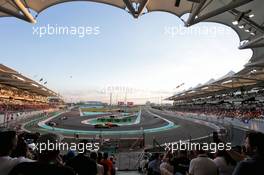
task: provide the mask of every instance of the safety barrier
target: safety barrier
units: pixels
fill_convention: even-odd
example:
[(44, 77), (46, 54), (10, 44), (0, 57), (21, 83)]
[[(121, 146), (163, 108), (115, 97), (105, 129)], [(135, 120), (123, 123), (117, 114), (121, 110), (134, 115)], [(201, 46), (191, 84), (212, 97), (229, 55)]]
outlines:
[(191, 117), (197, 119), (206, 121), (211, 122), (217, 123), (225, 125), (231, 125), (234, 127), (241, 129), (248, 130), (252, 130), (264, 133), (264, 120), (262, 119), (253, 119), (246, 121), (240, 120), (242, 119), (233, 118), (223, 117), (225, 118), (220, 118), (216, 116), (212, 115), (206, 115), (202, 114), (202, 115), (195, 114), (191, 114)]

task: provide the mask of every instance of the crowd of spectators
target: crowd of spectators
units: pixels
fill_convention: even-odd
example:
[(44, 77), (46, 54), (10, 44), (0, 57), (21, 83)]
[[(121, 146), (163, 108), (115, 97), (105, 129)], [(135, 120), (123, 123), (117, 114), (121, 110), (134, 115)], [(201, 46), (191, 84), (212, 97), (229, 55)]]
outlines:
[(50, 108), (47, 97), (33, 93), (28, 91), (2, 85), (0, 87), (0, 114), (7, 113), (20, 112), (24, 112), (40, 110), (44, 110)]
[[(0, 131), (0, 174), (3, 175), (88, 175), (116, 175), (115, 158), (113, 155), (109, 156), (107, 152), (102, 153), (98, 151), (91, 152), (87, 150), (83, 152), (78, 152), (70, 150), (62, 156), (62, 151), (55, 149), (47, 149), (40, 151), (32, 146), (32, 143), (36, 144), (41, 143), (57, 143), (61, 139), (58, 135), (51, 133), (42, 135), (38, 133), (33, 134), (24, 132), (18, 135), (15, 131), (5, 130)], [(264, 134), (256, 132), (249, 132), (246, 136), (245, 141), (245, 145), (240, 147), (235, 147), (231, 150), (219, 150), (214, 154), (202, 149), (192, 150), (180, 150), (173, 153), (169, 152), (163, 153), (146, 153), (143, 159), (140, 163), (139, 171), (143, 174), (148, 175), (231, 175), (262, 175), (264, 162)], [(87, 143), (87, 140), (80, 140), (80, 143)]]
[(0, 89), (0, 98), (6, 99), (21, 100), (28, 101), (47, 102), (47, 98), (44, 96), (38, 95), (27, 91), (9, 87), (1, 86)]
[(180, 112), (184, 112), (200, 114), (215, 116), (219, 118), (224, 118), (226, 117), (231, 118), (235, 118), (248, 121), (251, 119), (263, 118), (264, 116), (264, 107), (260, 106), (242, 105), (238, 106), (222, 105), (211, 105), (202, 104), (198, 105), (193, 105), (179, 106), (175, 106), (172, 110)]
[[(81, 152), (70, 150), (65, 154), (63, 156), (61, 151), (56, 149), (47, 149), (40, 151), (32, 146), (33, 142), (36, 146), (39, 143), (56, 143), (61, 139), (58, 135), (50, 133), (42, 135), (38, 133), (34, 134), (28, 133), (22, 133), (18, 135), (15, 131), (5, 130), (7, 131), (0, 131), (0, 174), (3, 175), (89, 175), (116, 175), (115, 160), (114, 155), (109, 156), (107, 152), (93, 152), (87, 151)], [(80, 143), (87, 143), (87, 140), (80, 140), (79, 144)]]
[(41, 110), (45, 110), (50, 108), (51, 106), (49, 104), (33, 103), (16, 104), (8, 103), (1, 103), (0, 101), (0, 114), (8, 113), (25, 112), (36, 111)]
[(0, 87), (0, 114), (7, 114), (21, 112), (26, 112), (44, 110), (58, 106), (58, 104), (62, 104), (60, 103), (50, 102), (47, 97), (30, 92), (25, 90), (21, 90), (16, 88), (11, 87), (7, 87), (2, 85)]
[(251, 132), (246, 135), (245, 141), (245, 145), (241, 147), (239, 146), (234, 147), (232, 150), (219, 150), (214, 154), (204, 150), (197, 150), (189, 151), (183, 150), (172, 153), (168, 152), (163, 154), (161, 153), (155, 153), (150, 156), (146, 154), (144, 158), (141, 160), (139, 170), (141, 174), (150, 175), (217, 175), (263, 175), (264, 155), (264, 134), (255, 132)]
[(219, 118), (223, 118), (225, 117), (232, 118), (236, 118), (247, 121), (251, 119), (260, 118), (264, 118), (264, 90), (256, 90), (252, 89), (247, 91), (243, 90), (227, 93), (226, 94), (197, 97), (189, 99), (178, 100), (174, 101), (174, 106), (170, 109), (175, 111), (192, 113), (209, 115), (213, 115)]

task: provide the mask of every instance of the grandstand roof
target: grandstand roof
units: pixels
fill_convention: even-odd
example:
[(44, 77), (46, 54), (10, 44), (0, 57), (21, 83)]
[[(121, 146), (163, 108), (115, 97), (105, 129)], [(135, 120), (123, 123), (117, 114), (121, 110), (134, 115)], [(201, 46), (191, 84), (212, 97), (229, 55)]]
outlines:
[(239, 71), (237, 74), (229, 74), (229, 76), (225, 76), (215, 81), (211, 81), (210, 83), (206, 83), (197, 87), (179, 93), (173, 96), (168, 98), (168, 100), (187, 100), (192, 98), (196, 98), (204, 96), (208, 96), (213, 94), (222, 93), (226, 93), (241, 89), (241, 88), (262, 85), (263, 87), (264, 73), (264, 69), (263, 68), (259, 69), (255, 69), (250, 71), (241, 70), (244, 71), (241, 75)]
[[(194, 94), (198, 91), (203, 94), (205, 92), (213, 92), (217, 90), (227, 90), (244, 86), (255, 84), (263, 80), (263, 71), (261, 70), (264, 65), (264, 25), (264, 9), (264, 0), (81, 0), (86, 1), (108, 4), (119, 8), (125, 10), (135, 18), (154, 11), (161, 11), (170, 13), (180, 17), (184, 14), (190, 13), (188, 19), (184, 22), (186, 26), (191, 26), (200, 22), (214, 22), (223, 24), (230, 27), (236, 31), (241, 41), (239, 49), (243, 49), (252, 48), (253, 54), (250, 60), (245, 66), (245, 68), (238, 73), (204, 85), (200, 85), (194, 88), (179, 94), (185, 96), (182, 94)], [(49, 7), (57, 4), (78, 0), (0, 0), (0, 16), (11, 16), (28, 21), (28, 22), (35, 23), (38, 14)], [(253, 73), (257, 71), (258, 75), (252, 73), (253, 70)]]
[(49, 89), (33, 80), (30, 79), (22, 75), (16, 71), (2, 64), (0, 64), (0, 87), (1, 89), (1, 85), (9, 86), (17, 88), (17, 89), (29, 91), (29, 92), (44, 96), (57, 96), (57, 94)]

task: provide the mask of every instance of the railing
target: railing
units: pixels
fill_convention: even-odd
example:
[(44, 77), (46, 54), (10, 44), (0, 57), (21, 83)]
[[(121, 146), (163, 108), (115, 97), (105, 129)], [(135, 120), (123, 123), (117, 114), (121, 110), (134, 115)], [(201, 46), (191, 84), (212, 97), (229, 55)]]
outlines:
[(225, 117), (223, 119), (222, 117), (220, 118), (216, 116), (212, 115), (199, 114), (187, 113), (189, 114), (185, 116), (188, 117), (188, 116), (191, 118), (202, 120), (215, 123), (226, 125), (231, 125), (234, 127), (241, 129), (248, 130), (252, 130), (264, 133), (264, 120), (262, 119), (253, 119), (246, 121), (241, 120), (241, 119)]
[(0, 114), (0, 127), (4, 127), (13, 126), (21, 122), (22, 121), (26, 120), (35, 116), (37, 116), (45, 112), (52, 112), (55, 110), (53, 109), (49, 110), (43, 110), (35, 111), (23, 112), (25, 111), (21, 112), (13, 112), (10, 116), (9, 114), (8, 119), (6, 115), (5, 117), (5, 114)]
[(116, 158), (117, 158), (116, 165), (117, 166), (119, 170), (137, 170), (138, 166), (138, 162), (140, 159), (142, 155), (142, 152), (125, 152), (127, 153), (123, 152), (125, 153), (118, 153)]

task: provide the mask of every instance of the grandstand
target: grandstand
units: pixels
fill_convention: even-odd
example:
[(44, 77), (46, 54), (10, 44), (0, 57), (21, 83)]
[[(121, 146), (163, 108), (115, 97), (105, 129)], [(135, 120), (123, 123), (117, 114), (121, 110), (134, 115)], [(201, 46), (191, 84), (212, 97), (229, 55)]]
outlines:
[(229, 118), (234, 119), (247, 124), (243, 127), (248, 128), (251, 124), (255, 126), (249, 128), (251, 129), (263, 132), (263, 128), (262, 123), (259, 124), (260, 121), (263, 121), (264, 113), (263, 109), (264, 105), (263, 92), (263, 73), (264, 73), (262, 68), (256, 68), (253, 70), (245, 68), (245, 69), (238, 73), (231, 72), (221, 78), (217, 80), (211, 79), (206, 83), (190, 89), (176, 94), (168, 99), (174, 101), (174, 107), (171, 109), (181, 112), (192, 112), (200, 115), (204, 115), (215, 116), (215, 118)]
[(59, 104), (54, 105), (54, 103), (50, 103), (49, 97), (56, 97), (56, 95), (58, 99), (58, 94), (37, 82), (26, 77), (14, 70), (0, 63), (0, 125), (10, 125), (12, 121), (17, 121), (21, 119), (25, 119), (30, 116), (37, 111), (42, 111), (47, 110), (51, 108), (56, 108), (54, 107)]
[[(242, 70), (236, 73), (231, 71), (219, 79), (211, 79), (205, 83), (181, 92), (166, 99), (174, 102), (172, 106), (137, 106), (130, 102), (131, 108), (117, 109), (112, 105), (102, 104), (95, 101), (88, 104), (82, 103), (69, 106), (65, 108), (60, 107), (64, 103), (59, 95), (41, 84), (22, 75), (16, 71), (1, 64), (0, 69), (0, 175), (30, 175), (41, 174), (80, 175), (88, 173), (92, 175), (115, 175), (117, 170), (134, 170), (131, 174), (136, 175), (137, 168), (141, 174), (158, 175), (182, 175), (186, 174), (193, 175), (262, 175), (264, 162), (264, 70), (264, 36), (264, 0), (91, 0), (91, 2), (104, 3), (124, 10), (136, 18), (151, 12), (159, 11), (173, 14), (179, 18), (188, 13), (187, 19), (183, 21), (187, 28), (201, 22), (216, 22), (230, 27), (238, 34), (240, 41), (239, 49), (251, 49), (253, 54)], [(39, 13), (52, 6), (73, 0), (0, 0), (0, 17), (14, 17), (32, 23), (36, 23)], [(76, 145), (70, 149), (62, 150), (55, 148), (51, 150), (45, 149), (41, 151), (35, 146), (50, 143), (54, 144), (61, 143)], [(83, 150), (78, 145), (88, 145), (88, 149)], [(189, 149), (191, 144), (198, 145), (195, 149)], [(183, 142), (184, 148), (180, 147), (174, 148)]]

